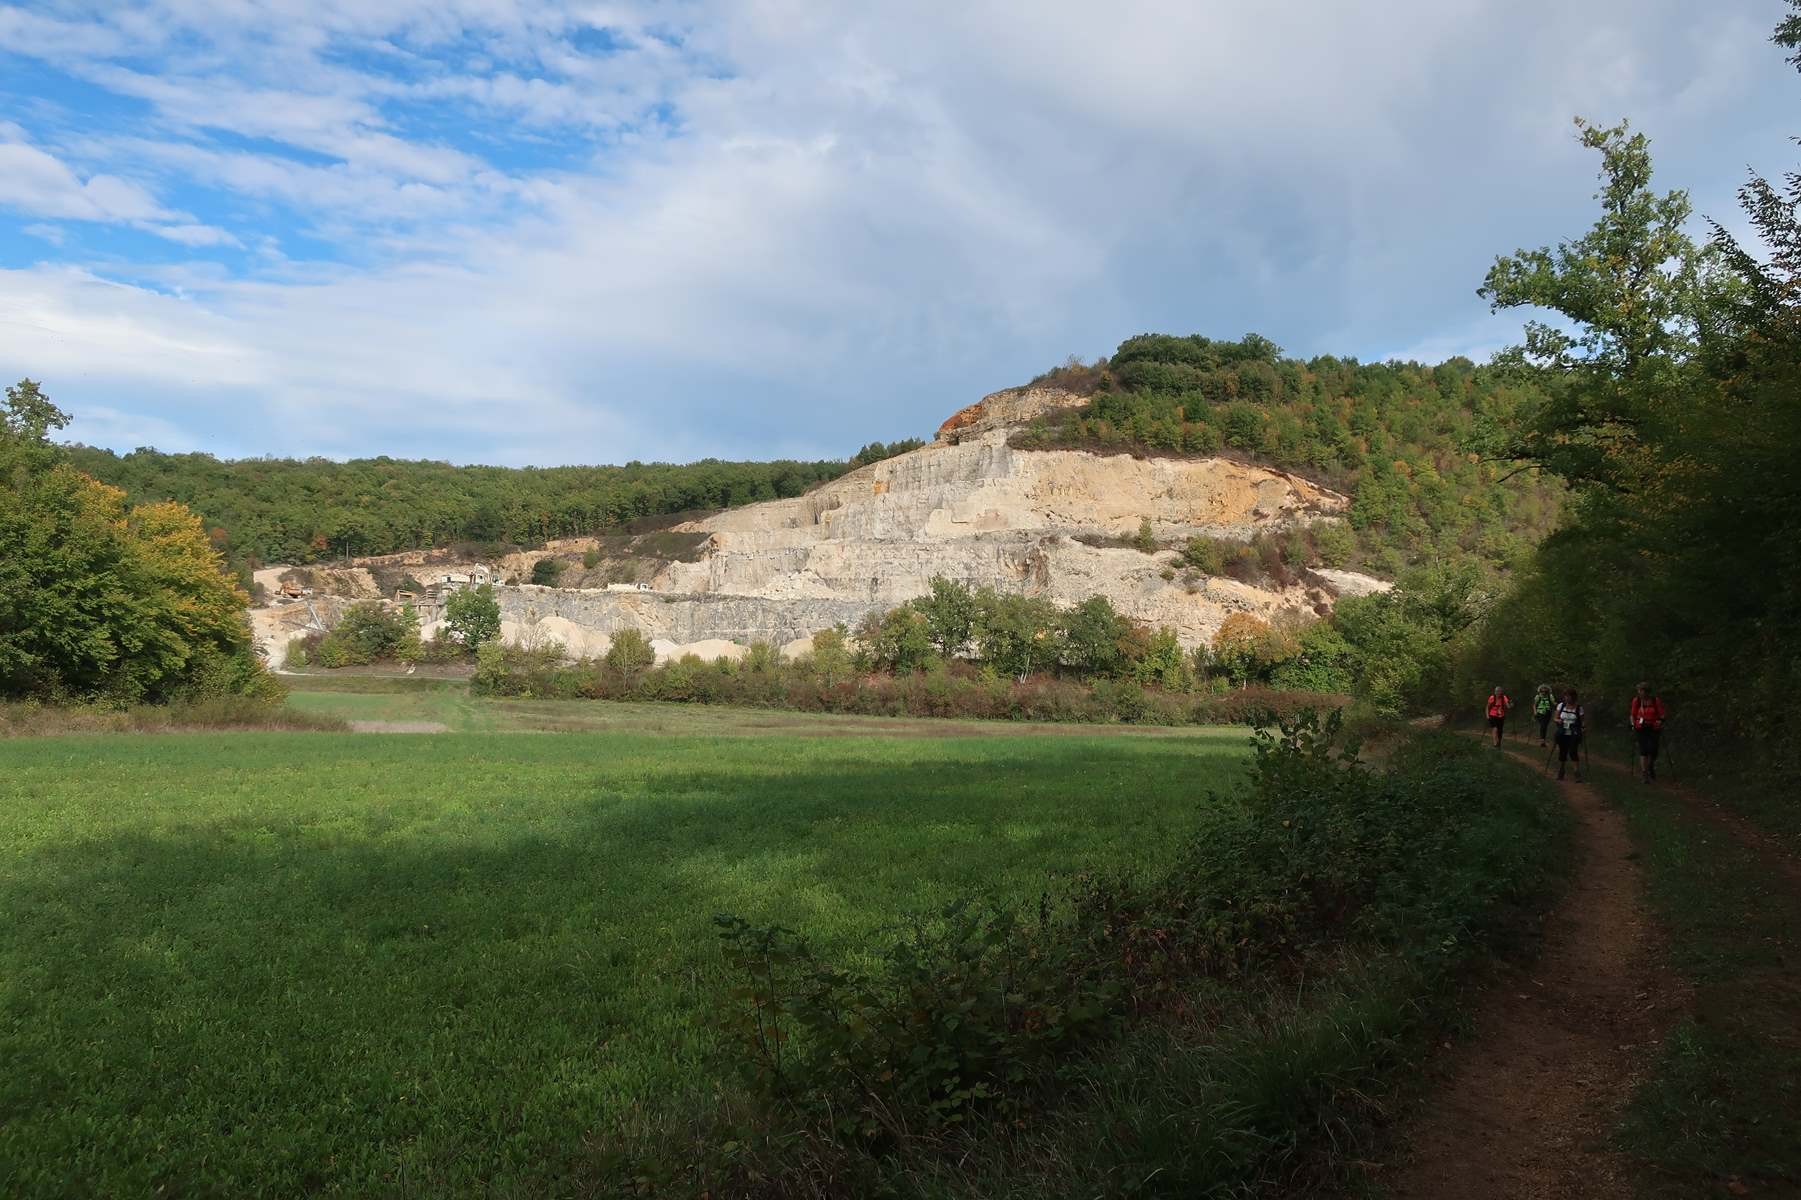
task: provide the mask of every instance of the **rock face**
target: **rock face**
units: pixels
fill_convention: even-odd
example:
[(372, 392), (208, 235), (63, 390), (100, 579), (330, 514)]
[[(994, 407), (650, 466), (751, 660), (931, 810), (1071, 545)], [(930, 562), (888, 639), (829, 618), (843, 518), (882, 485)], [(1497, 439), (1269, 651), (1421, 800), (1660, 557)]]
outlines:
[[(857, 470), (802, 497), (746, 506), (685, 527), (712, 535), (700, 562), (670, 564), (655, 580), (659, 592), (690, 596), (755, 598), (768, 615), (750, 618), (750, 609), (725, 609), (782, 639), (831, 611), (848, 621), (926, 593), (934, 576), (1046, 597), (1066, 606), (1103, 594), (1123, 613), (1152, 625), (1168, 625), (1191, 647), (1209, 637), (1234, 610), (1263, 614), (1330, 603), (1330, 591), (1298, 587), (1275, 593), (1220, 578), (1184, 578), (1172, 550), (1157, 553), (1091, 544), (1135, 536), (1146, 520), (1159, 543), (1178, 544), (1194, 535), (1247, 539), (1255, 532), (1334, 518), (1348, 505), (1346, 498), (1284, 473), (1223, 460), (1139, 459), (1071, 451), (1021, 451), (1007, 446), (1009, 429), (1039, 413), (1082, 402), (1067, 392), (1024, 388), (991, 396), (948, 420), (934, 444)], [(733, 636), (721, 626), (709, 626), (707, 636)]]
[(1259, 531), (1337, 518), (1347, 498), (1283, 473), (1220, 459), (1189, 461), (1063, 451), (1020, 451), (1006, 445), (1010, 429), (1040, 413), (1081, 403), (1080, 397), (1047, 388), (1000, 392), (952, 417), (932, 445), (854, 471), (801, 497), (741, 507), (681, 528), (710, 535), (699, 562), (667, 564), (646, 594), (501, 587), (503, 618), (509, 637), (555, 636), (577, 653), (598, 653), (610, 633), (630, 625), (644, 631), (667, 656), (707, 641), (801, 643), (814, 632), (923, 595), (934, 576), (1045, 597), (1064, 605), (1105, 594), (1121, 612), (1153, 626), (1168, 625), (1188, 647), (1207, 641), (1229, 613), (1245, 610), (1267, 618), (1284, 609), (1313, 609), (1360, 585), (1351, 580), (1271, 592), (1224, 578), (1195, 577), (1179, 568), (1176, 554), (1090, 544), (1134, 536), (1146, 520), (1159, 542), (1179, 544), (1193, 534), (1244, 539)]
[(801, 497), (750, 505), (678, 528), (707, 538), (697, 562), (667, 562), (644, 591), (497, 586), (504, 637), (517, 642), (561, 641), (574, 656), (603, 654), (615, 632), (628, 626), (642, 631), (665, 658), (691, 652), (712, 656), (761, 639), (796, 650), (815, 632), (926, 594), (933, 576), (1051, 599), (1067, 607), (1099, 593), (1126, 615), (1152, 626), (1171, 626), (1186, 647), (1207, 641), (1227, 616), (1240, 610), (1268, 618), (1284, 610), (1322, 611), (1336, 596), (1380, 588), (1382, 582), (1346, 572), (1312, 572), (1311, 582), (1276, 591), (1186, 571), (1172, 548), (1149, 554), (1118, 544), (1148, 523), (1158, 543), (1175, 547), (1193, 535), (1245, 539), (1258, 532), (1339, 518), (1348, 498), (1281, 472), (1224, 460), (1145, 459), (1071, 451), (1022, 451), (1006, 445), (1010, 430), (1042, 413), (1083, 403), (1080, 397), (1055, 389), (1029, 388), (997, 393), (951, 417), (929, 446), (856, 470)]

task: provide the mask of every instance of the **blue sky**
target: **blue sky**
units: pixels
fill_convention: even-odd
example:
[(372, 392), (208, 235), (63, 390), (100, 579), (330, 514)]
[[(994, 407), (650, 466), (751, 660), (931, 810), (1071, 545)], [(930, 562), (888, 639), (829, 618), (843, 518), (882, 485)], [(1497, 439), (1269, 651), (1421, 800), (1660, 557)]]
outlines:
[(1689, 188), (1700, 212), (1736, 223), (1733, 193), (1750, 165), (1772, 174), (1792, 167), (1801, 81), (1767, 40), (1781, 0), (1392, 0), (1380, 5), (1182, 0), (1068, 3), (559, 0), (0, 0), (0, 378), (38, 377), (90, 443), (244, 455), (380, 455), (519, 464), (792, 455), (841, 457), (868, 440), (928, 434), (954, 409), (1075, 354), (1092, 359), (1134, 332), (1264, 333), (1297, 354), (1479, 359), (1513, 338), (1518, 319), (1489, 315), (1474, 290), (1495, 254), (1576, 234), (1590, 221), (1594, 161), (1575, 144), (1571, 118), (1628, 119), (1652, 137), (1661, 186)]

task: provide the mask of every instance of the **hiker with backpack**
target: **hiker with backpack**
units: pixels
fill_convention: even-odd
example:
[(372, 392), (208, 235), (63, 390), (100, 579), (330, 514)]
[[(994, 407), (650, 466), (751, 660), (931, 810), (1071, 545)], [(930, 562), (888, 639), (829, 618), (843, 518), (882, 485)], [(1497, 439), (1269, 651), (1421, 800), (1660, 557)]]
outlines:
[(1501, 748), (1506, 717), (1512, 706), (1512, 702), (1501, 684), (1497, 684), (1487, 699), (1486, 710), (1489, 727), (1493, 729), (1495, 739), (1494, 744), (1496, 748)]
[(1643, 783), (1648, 784), (1656, 780), (1656, 764), (1659, 753), (1662, 727), (1667, 715), (1663, 702), (1649, 682), (1642, 682), (1637, 685), (1636, 692), (1630, 703), (1629, 720), (1635, 736)]
[(1550, 685), (1541, 683), (1538, 687), (1533, 700), (1533, 713), (1538, 725), (1540, 736), (1539, 746), (1544, 747), (1548, 745), (1548, 732), (1555, 703)]
[(1573, 688), (1566, 688), (1562, 699), (1553, 710), (1553, 720), (1556, 726), (1555, 741), (1559, 767), (1557, 777), (1561, 782), (1565, 777), (1566, 764), (1570, 760), (1575, 760), (1576, 782), (1583, 782), (1581, 748), (1585, 733), (1584, 723), (1585, 713), (1578, 700), (1578, 692)]

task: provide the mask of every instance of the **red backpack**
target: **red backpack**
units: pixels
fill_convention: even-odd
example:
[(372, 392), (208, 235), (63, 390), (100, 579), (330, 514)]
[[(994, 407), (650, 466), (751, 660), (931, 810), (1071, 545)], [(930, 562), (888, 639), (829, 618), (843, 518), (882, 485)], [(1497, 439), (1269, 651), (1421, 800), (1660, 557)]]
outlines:
[(1660, 729), (1665, 717), (1665, 710), (1660, 698), (1655, 696), (1647, 701), (1642, 701), (1635, 695), (1630, 704), (1630, 719), (1634, 728), (1649, 727), (1653, 729)]
[(1491, 694), (1488, 699), (1487, 715), (1492, 718), (1497, 717), (1505, 717), (1511, 702), (1509, 697), (1503, 693), (1499, 695)]

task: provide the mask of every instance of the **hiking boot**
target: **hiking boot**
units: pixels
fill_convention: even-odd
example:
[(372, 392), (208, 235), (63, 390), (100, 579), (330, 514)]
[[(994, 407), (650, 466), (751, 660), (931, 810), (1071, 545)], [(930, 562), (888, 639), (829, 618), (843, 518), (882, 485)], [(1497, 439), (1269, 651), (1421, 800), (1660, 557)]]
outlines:
[(1565, 769), (1561, 765), (1556, 778), (1559, 782), (1565, 780)]
[(1582, 773), (1579, 768), (1575, 776), (1575, 782), (1580, 783), (1584, 782)]

